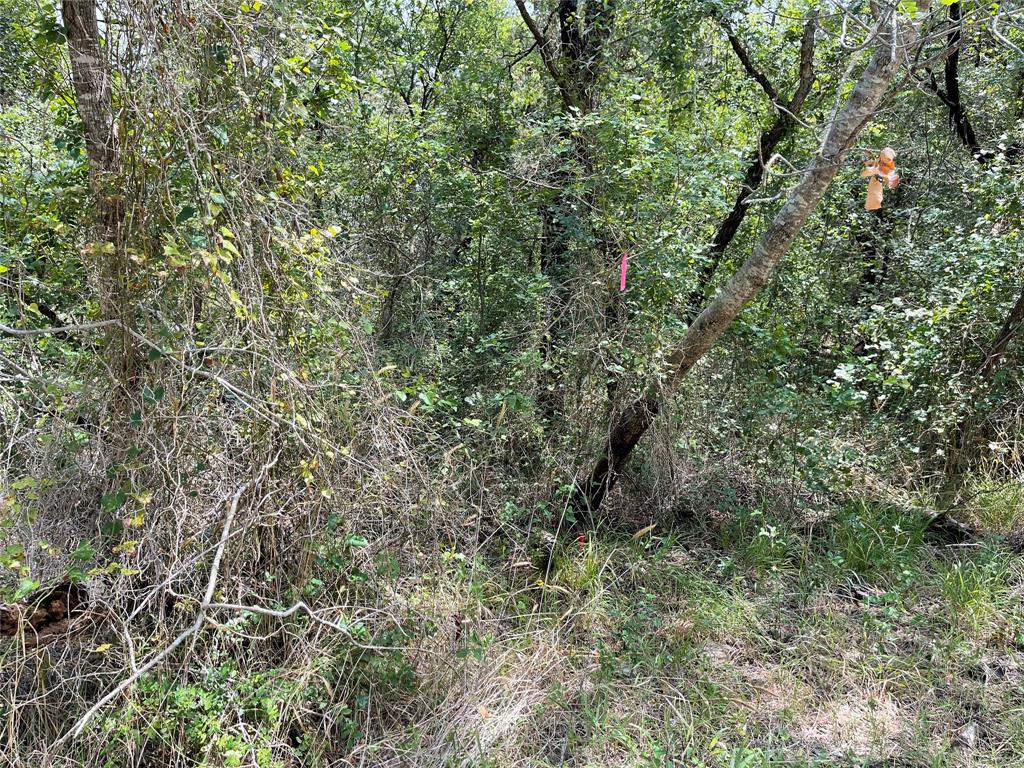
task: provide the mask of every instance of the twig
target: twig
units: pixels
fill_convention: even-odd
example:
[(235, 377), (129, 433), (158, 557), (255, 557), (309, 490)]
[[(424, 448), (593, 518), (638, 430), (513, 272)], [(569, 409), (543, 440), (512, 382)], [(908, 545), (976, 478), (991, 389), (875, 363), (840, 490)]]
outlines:
[(997, 4), (995, 13), (992, 19), (990, 28), (993, 35), (1004, 45), (1012, 49), (1024, 58), (1024, 51), (999, 31), (998, 27), (998, 23), (1003, 11), (1001, 7)]
[(20, 329), (0, 324), (0, 334), (23, 337), (73, 332), (82, 332), (122, 324), (118, 319), (108, 319), (75, 325), (29, 329)]
[(108, 704), (118, 698), (148, 672), (159, 665), (187, 640), (200, 630), (213, 603), (221, 564), (231, 532), (232, 527), (242, 495), (262, 480), (279, 459), (280, 452), (264, 465), (256, 477), (238, 488), (234, 494), (225, 517), (220, 539), (210, 569), (206, 591), (198, 609), (195, 621), (178, 635), (174, 640), (101, 698), (81, 716), (67, 732), (53, 744), (55, 751), (71, 739), (78, 737), (93, 717)]

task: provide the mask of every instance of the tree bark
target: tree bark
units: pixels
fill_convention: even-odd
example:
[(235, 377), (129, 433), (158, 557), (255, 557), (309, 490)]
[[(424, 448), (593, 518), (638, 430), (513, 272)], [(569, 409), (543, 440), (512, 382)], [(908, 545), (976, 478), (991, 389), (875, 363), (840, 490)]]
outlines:
[(1024, 326), (1024, 288), (1005, 319), (988, 352), (978, 372), (979, 378), (986, 383), (990, 382), (994, 375), (999, 369), (1001, 363), (1005, 356), (1011, 340)]
[(136, 366), (134, 344), (128, 329), (132, 325), (128, 306), (127, 265), (123, 236), (124, 204), (116, 183), (120, 172), (120, 153), (113, 108), (110, 71), (103, 52), (96, 0), (62, 0), (61, 11), (66, 34), (76, 107), (81, 121), (89, 169), (89, 178), (97, 220), (91, 257), (102, 318), (120, 321), (108, 331), (108, 359), (123, 397), (131, 390)]
[[(92, 181), (102, 183), (105, 176), (116, 171), (118, 164), (118, 146), (113, 117), (110, 76), (101, 47), (96, 0), (62, 0), (62, 16), (66, 32), (71, 64), (72, 80), (76, 98), (76, 106), (84, 127), (84, 136)], [(110, 209), (110, 198), (105, 194), (99, 204), (106, 210)]]
[(807, 219), (815, 209), (838, 172), (845, 154), (875, 112), (896, 72), (900, 45), (882, 30), (889, 29), (884, 18), (876, 26), (875, 50), (845, 104), (831, 123), (818, 151), (748, 258), (685, 332), (680, 343), (668, 360), (669, 372), (661, 393), (654, 388), (622, 412), (612, 426), (602, 452), (585, 482), (578, 487), (574, 503), (582, 511), (592, 513), (598, 510), (632, 451), (649, 428), (660, 407), (660, 398), (670, 396), (699, 359), (711, 348), (747, 303), (758, 293), (796, 238)]
[(949, 18), (952, 25), (948, 43), (949, 54), (944, 64), (945, 99), (949, 112), (950, 122), (954, 131), (975, 158), (981, 158), (982, 151), (975, 132), (962, 101), (959, 84), (958, 70), (962, 36), (962, 18), (960, 2), (952, 2), (949, 7)]

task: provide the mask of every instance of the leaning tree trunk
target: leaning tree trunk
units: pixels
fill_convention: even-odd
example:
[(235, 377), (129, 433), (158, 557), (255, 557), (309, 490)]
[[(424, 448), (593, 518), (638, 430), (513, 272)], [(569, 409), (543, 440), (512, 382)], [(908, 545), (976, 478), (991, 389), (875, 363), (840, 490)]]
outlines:
[[(123, 235), (124, 203), (116, 184), (120, 170), (120, 154), (113, 107), (110, 72), (102, 45), (96, 0), (62, 0), (61, 11), (67, 38), (71, 75), (77, 110), (82, 123), (96, 222), (90, 256), (92, 273), (103, 319), (119, 321), (109, 330), (107, 342), (108, 361), (119, 391), (115, 395), (115, 402), (124, 402), (130, 390), (136, 367), (134, 347), (129, 330), (131, 326), (128, 304), (127, 265)], [(115, 405), (114, 420), (124, 415)]]
[(669, 374), (662, 391), (651, 390), (624, 410), (613, 424), (602, 452), (587, 479), (578, 488), (574, 503), (581, 511), (592, 513), (599, 508), (636, 445), (650, 427), (660, 407), (661, 397), (670, 396), (694, 365), (715, 343), (748, 302), (758, 293), (796, 238), (807, 219), (815, 209), (838, 172), (845, 154), (877, 109), (897, 69), (900, 51), (899, 42), (881, 30), (889, 30), (889, 22), (883, 18), (876, 26), (875, 50), (844, 106), (831, 122), (818, 151), (749, 257), (698, 316), (668, 360)]
[(776, 117), (772, 124), (761, 132), (745, 173), (739, 192), (730, 211), (718, 226), (705, 256), (706, 260), (698, 275), (697, 284), (689, 296), (685, 320), (691, 323), (702, 309), (709, 286), (729, 246), (737, 234), (751, 206), (748, 200), (753, 197), (764, 179), (768, 164), (779, 145), (787, 138), (799, 122), (799, 115), (806, 99), (810, 93), (815, 79), (813, 63), (818, 16), (813, 12), (805, 24), (801, 40), (799, 78), (793, 96), (785, 103), (766, 75), (756, 68), (738, 37), (730, 28), (726, 28), (730, 44), (750, 77), (761, 86), (777, 111)]

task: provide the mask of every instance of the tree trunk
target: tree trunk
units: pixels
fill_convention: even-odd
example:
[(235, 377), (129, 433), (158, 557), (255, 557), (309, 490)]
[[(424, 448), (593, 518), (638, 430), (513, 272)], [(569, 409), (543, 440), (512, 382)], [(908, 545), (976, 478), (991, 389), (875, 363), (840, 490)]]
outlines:
[[(545, 422), (551, 427), (561, 421), (564, 406), (565, 366), (561, 356), (572, 319), (572, 281), (574, 270), (570, 260), (573, 235), (565, 225), (577, 203), (570, 189), (571, 177), (565, 167), (558, 167), (548, 181), (558, 190), (542, 210), (541, 271), (551, 284), (544, 310), (547, 322), (539, 350), (541, 369), (538, 378), (538, 408)], [(596, 85), (602, 70), (601, 62), (613, 27), (617, 0), (606, 0), (586, 9), (586, 24), (581, 16), (578, 0), (559, 0), (556, 10), (558, 22), (558, 40), (549, 39), (528, 12), (524, 0), (515, 0), (520, 15), (535, 40), (542, 60), (558, 90), (564, 116), (584, 116), (595, 108), (597, 102)], [(564, 124), (559, 130), (559, 139), (572, 141), (576, 157), (586, 173), (593, 173), (593, 159), (585, 138), (571, 133), (568, 125)]]
[[(119, 325), (112, 326), (108, 334), (108, 360), (120, 390), (118, 400), (123, 400), (131, 389), (136, 366), (134, 344), (128, 329), (131, 325), (128, 306), (127, 265), (123, 237), (124, 205), (117, 185), (120, 168), (120, 154), (113, 110), (110, 73), (102, 49), (96, 0), (62, 0), (61, 11), (66, 32), (75, 102), (82, 125), (89, 170), (90, 183), (97, 220), (92, 248), (93, 273), (103, 319), (119, 320)], [(115, 408), (115, 419), (119, 409)]]
[(964, 107), (960, 91), (958, 71), (962, 37), (962, 15), (960, 2), (952, 2), (949, 7), (949, 19), (953, 26), (950, 32), (948, 45), (949, 53), (944, 65), (945, 101), (949, 110), (950, 123), (954, 131), (975, 158), (981, 159), (982, 151), (976, 134)]
[(988, 383), (999, 369), (1000, 365), (1006, 354), (1010, 342), (1024, 325), (1024, 289), (1006, 317), (987, 354), (978, 372), (978, 376), (983, 382)]
[[(116, 172), (118, 165), (118, 143), (113, 119), (110, 77), (100, 44), (100, 36), (96, 0), (62, 0), (62, 16), (66, 32), (71, 63), (71, 71), (78, 112), (83, 124), (84, 136), (92, 181), (97, 184), (104, 182), (104, 176)], [(105, 195), (96, 202), (105, 213), (112, 210), (112, 199)], [(105, 222), (113, 227), (118, 221), (108, 218)]]
[[(661, 395), (654, 388), (622, 412), (613, 424), (601, 455), (584, 483), (578, 487), (575, 503), (583, 512), (596, 512), (616, 481), (618, 473), (652, 422), (659, 409), (659, 397), (670, 396), (699, 359), (710, 349), (743, 308), (760, 290), (791, 246), (807, 219), (815, 209), (838, 172), (845, 154), (876, 110), (896, 71), (900, 53), (897, 41), (879, 31), (874, 52), (844, 106), (830, 124), (820, 148), (749, 257), (687, 330), (678, 346), (668, 359), (669, 373)], [(879, 30), (889, 29), (884, 19), (875, 27)]]
[[(979, 164), (984, 165), (995, 159), (999, 153), (982, 146), (971, 121), (960, 90), (959, 73), (959, 65), (963, 34), (963, 12), (960, 0), (955, 0), (949, 4), (948, 13), (950, 27), (947, 37), (947, 46), (948, 54), (944, 63), (943, 74), (943, 87), (939, 86), (930, 72), (930, 79), (924, 83), (948, 109), (950, 127), (966, 149)], [(1024, 146), (1018, 143), (1002, 150), (1001, 154), (1008, 159), (1024, 157)]]

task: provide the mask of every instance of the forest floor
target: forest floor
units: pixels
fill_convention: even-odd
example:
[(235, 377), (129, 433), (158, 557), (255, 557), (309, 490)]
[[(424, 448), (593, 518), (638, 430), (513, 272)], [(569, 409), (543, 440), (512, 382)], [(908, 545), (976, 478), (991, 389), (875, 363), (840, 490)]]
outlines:
[[(1024, 766), (1024, 561), (1003, 537), (955, 545), (933, 539), (920, 517), (883, 505), (858, 502), (818, 525), (798, 526), (757, 509), (719, 521), (692, 522), (679, 532), (651, 531), (578, 540), (560, 552), (546, 580), (527, 570), (513, 583), (477, 563), (455, 558), (443, 599), (434, 584), (421, 595), (440, 616), (446, 603), (455, 629), (438, 635), (446, 650), (459, 646), (470, 665), (449, 673), (421, 670), (438, 682), (434, 720), (395, 737), (386, 751), (474, 755), (471, 765), (598, 766), (897, 766), (901, 767)], [(1023, 510), (1019, 499), (1001, 500), (988, 509), (990, 529), (1006, 529)]]

